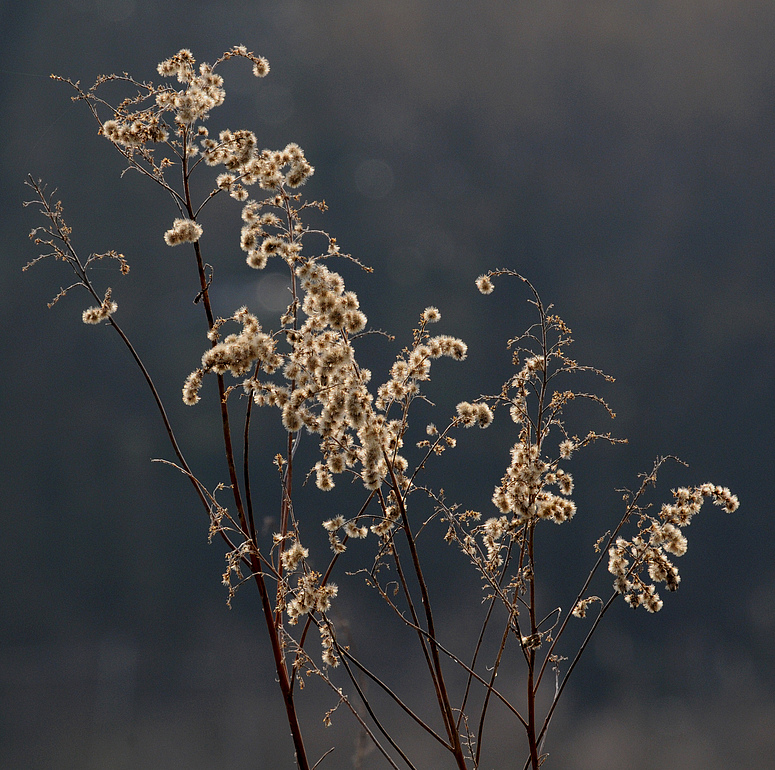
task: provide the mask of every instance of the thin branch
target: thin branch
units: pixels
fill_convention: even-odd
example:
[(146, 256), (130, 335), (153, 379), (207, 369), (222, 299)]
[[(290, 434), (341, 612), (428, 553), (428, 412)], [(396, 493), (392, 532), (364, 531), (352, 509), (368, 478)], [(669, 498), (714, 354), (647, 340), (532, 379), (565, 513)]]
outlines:
[(608, 538), (605, 546), (600, 548), (600, 554), (577, 595), (576, 599), (566, 614), (559, 630), (553, 639), (540, 670), (536, 685), (538, 687), (543, 677), (545, 670), (566, 627), (578, 602), (583, 599), (593, 578), (621, 529), (627, 522), (631, 516), (638, 508), (638, 502), (645, 493), (648, 487), (655, 484), (657, 473), (664, 462), (670, 459), (678, 459), (673, 456), (664, 456), (657, 459), (651, 473), (644, 476), (640, 487), (628, 503), (624, 513), (617, 526)]
[[(429, 734), (437, 740), (447, 749), (451, 748), (435, 731), (406, 706), (389, 687), (358, 661), (334, 639), (334, 643), (347, 673), (367, 711), (375, 725), (410, 768), (417, 770), (404, 752), (388, 732), (373, 710), (357, 678), (349, 667), (348, 660), (352, 662), (367, 676), (379, 686), (414, 720)], [(382, 748), (371, 731), (366, 728), (370, 737), (380, 749)], [(363, 721), (359, 720), (363, 726)]]
[[(435, 645), (439, 650), (468, 674), (472, 678), (481, 684), (500, 700), (504, 706), (516, 716), (523, 726), (527, 726), (527, 722), (509, 701), (489, 682), (480, 676), (474, 669), (470, 667), (456, 655), (436, 640)], [(434, 643), (428, 632), (413, 623), (403, 615), (395, 605), (383, 591), (381, 591), (382, 598), (384, 598), (404, 624), (414, 629), (428, 639), (429, 643)]]
[[(316, 669), (315, 672), (340, 696), (340, 702), (345, 704), (372, 741), (375, 746), (395, 770), (400, 770), (385, 748), (381, 744), (363, 718), (353, 706), (345, 695), (331, 681), (328, 676)], [(375, 723), (391, 744), (398, 752), (411, 770), (417, 770), (416, 768), (400, 748), (384, 730), (379, 722), (375, 718)]]

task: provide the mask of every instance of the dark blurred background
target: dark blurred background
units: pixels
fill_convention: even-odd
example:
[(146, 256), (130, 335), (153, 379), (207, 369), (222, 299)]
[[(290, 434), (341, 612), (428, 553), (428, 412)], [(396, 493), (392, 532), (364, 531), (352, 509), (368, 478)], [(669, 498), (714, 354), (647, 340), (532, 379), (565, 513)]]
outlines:
[[(489, 299), (478, 295), (472, 281), (489, 268), (510, 267), (526, 275), (576, 333), (575, 357), (617, 377), (615, 385), (592, 383), (619, 415), (612, 426), (599, 412), (579, 408), (571, 430), (611, 430), (630, 444), (594, 447), (570, 462), (580, 512), (571, 524), (547, 530), (538, 547), (547, 575), (545, 606), (569, 605), (594, 556), (591, 545), (621, 514), (621, 487), (635, 488), (658, 454), (676, 453), (689, 467), (667, 467), (655, 503), (668, 498), (671, 486), (714, 481), (738, 493), (742, 508), (732, 517), (709, 505), (689, 529), (689, 552), (678, 563), (684, 582), (657, 616), (613, 608), (565, 696), (546, 745), (552, 767), (611, 769), (766, 767), (775, 749), (773, 538), (768, 484), (773, 482), (773, 301), (775, 297), (775, 6), (770, 0), (566, 2), (367, 0), (214, 2), (127, 0), (31, 0), (0, 3), (1, 240), (3, 355), (10, 369), (2, 379), (2, 536), (0, 540), (0, 767), (16, 769), (293, 767), (254, 592), (243, 588), (229, 612), (221, 583), (223, 549), (206, 543), (207, 524), (186, 481), (151, 458), (172, 457), (143, 382), (109, 329), (79, 322), (88, 298), (74, 292), (48, 311), (45, 303), (71, 281), (64, 266), (48, 260), (23, 275), (20, 268), (37, 254), (26, 233), (43, 221), (23, 205), (27, 172), (57, 188), (81, 255), (113, 248), (126, 254), (133, 272), (95, 271), (95, 281), (114, 287), (121, 322), (156, 376), (190, 460), (210, 485), (226, 479), (209, 404), (188, 411), (179, 401), (180, 385), (207, 345), (189, 262), (160, 239), (176, 214), (160, 191), (123, 168), (87, 111), (50, 72), (91, 83), (99, 73), (128, 71), (141, 79), (158, 79), (155, 64), (185, 46), (207, 62), (238, 42), (269, 59), (273, 72), (259, 82), (239, 60), (223, 67), (228, 101), (210, 117), (210, 130), (252, 128), (270, 149), (298, 141), (317, 171), (303, 192), (331, 206), (321, 222), (347, 251), (375, 268), (373, 277), (342, 266), (373, 326), (397, 334), (395, 344), (373, 337), (362, 345), (379, 381), (425, 305), (439, 306), (442, 332), (465, 338), (471, 351), (465, 364), (436, 363), (435, 414), (421, 406), (418, 423), (443, 423), (457, 400), (495, 391), (509, 372), (504, 342), (534, 321), (523, 286), (502, 281)], [(278, 279), (248, 271), (238, 247), (239, 204), (220, 199), (205, 216), (203, 247), (216, 265), (215, 299), (224, 316), (246, 301), (271, 325)], [(468, 434), (437, 466), (449, 498), (491, 514), (490, 494), (507, 464), (511, 436), (507, 424)], [(357, 591), (361, 579), (342, 574), (337, 609), (360, 650), (381, 646), (380, 662), (411, 687), (416, 675), (397, 638), (384, 636), (375, 603)], [(478, 583), (449, 550), (431, 568), (444, 638), (462, 644), (476, 631)], [(334, 705), (329, 693), (309, 688), (312, 754), (342, 741), (332, 766), (354, 767), (358, 732), (342, 710), (326, 733), (316, 712)], [(349, 492), (338, 488), (330, 498), (304, 497), (312, 521), (332, 516)], [(506, 720), (488, 762), (505, 767), (519, 737)], [(270, 532), (276, 497), (271, 471), (257, 470)], [(256, 420), (268, 454), (276, 452), (269, 412)], [(417, 737), (408, 738), (421, 766), (434, 766)], [(301, 456), (314, 463), (313, 441)], [(361, 766), (381, 767), (373, 754)]]

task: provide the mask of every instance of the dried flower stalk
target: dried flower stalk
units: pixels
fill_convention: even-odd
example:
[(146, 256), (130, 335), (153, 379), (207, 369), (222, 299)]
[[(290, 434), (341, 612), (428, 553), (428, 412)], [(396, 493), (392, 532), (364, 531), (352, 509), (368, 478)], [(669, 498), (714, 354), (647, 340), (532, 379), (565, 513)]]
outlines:
[[(267, 61), (237, 45), (212, 64), (197, 64), (185, 48), (156, 68), (167, 81), (159, 86), (124, 75), (101, 76), (89, 90), (63, 77), (94, 115), (100, 132), (128, 164), (169, 193), (175, 215), (158, 242), (190, 249), (206, 324), (202, 351), (192, 354), (192, 370), (182, 386), (183, 403), (193, 407), (204, 398), (216, 398), (228, 478), (210, 492), (187, 464), (152, 378), (116, 320), (119, 309), (111, 288), (96, 289), (89, 270), (96, 259), (113, 258), (124, 275), (130, 269), (123, 255), (113, 252), (79, 259), (60, 205), (37, 180), (28, 180), (47, 223), (30, 234), (43, 253), (29, 265), (50, 256), (68, 263), (76, 282), (59, 292), (52, 305), (78, 286), (97, 303), (82, 312), (85, 324), (105, 323), (119, 335), (146, 379), (175, 454), (175, 466), (189, 478), (208, 518), (210, 539), (217, 534), (226, 545), (224, 581), (230, 603), (239, 587), (249, 581), (256, 585), (299, 769), (320, 767), (330, 751), (313, 763), (308, 755), (296, 702), (306, 674), (314, 674), (332, 688), (338, 702), (323, 717), (329, 725), (338, 706), (344, 704), (390, 767), (419, 767), (363, 685), (368, 680), (448, 754), (450, 767), (483, 767), (484, 730), (491, 703), (501, 704), (525, 732), (528, 768), (541, 767), (547, 729), (564, 687), (608, 608), (619, 594), (631, 606), (656, 612), (663, 606), (656, 585), (675, 592), (681, 579), (672, 559), (687, 552), (686, 527), (707, 498), (731, 514), (739, 504), (728, 488), (710, 484), (679, 488), (654, 516), (644, 498), (666, 458), (659, 458), (636, 492), (627, 496), (618, 524), (595, 546), (599, 556), (569, 607), (542, 617), (537, 596), (536, 537), (578, 516), (569, 464), (573, 456), (594, 441), (620, 442), (609, 434), (567, 432), (564, 410), (578, 398), (590, 400), (615, 417), (603, 399), (592, 393), (566, 389), (563, 378), (581, 374), (612, 378), (567, 356), (572, 333), (560, 317), (550, 313), (529, 281), (511, 269), (494, 270), (475, 279), (478, 290), (488, 296), (502, 278), (515, 277), (529, 288), (538, 321), (510, 343), (514, 368), (499, 393), (461, 400), (443, 429), (429, 423), (417, 435), (409, 419), (438, 359), (465, 360), (468, 349), (462, 339), (428, 330), (442, 319), (438, 307), (423, 309), (408, 345), (400, 351), (382, 382), (358, 362), (358, 343), (369, 327), (357, 296), (330, 265), (336, 259), (370, 270), (339, 248), (336, 239), (306, 223), (310, 210), (325, 211), (324, 202), (304, 201), (298, 192), (315, 170), (294, 142), (277, 151), (261, 149), (253, 131), (224, 129), (212, 136), (205, 123), (226, 97), (220, 65), (233, 58), (248, 60), (258, 78), (270, 72)], [(369, 667), (369, 652), (356, 656), (330, 611), (342, 588), (331, 580), (344, 555), (384, 601), (389, 617), (412, 631), (438, 711), (424, 715)], [(261, 271), (273, 259), (288, 275), (288, 303), (274, 330), (265, 330), (247, 306), (215, 314), (203, 252), (206, 205), (223, 193), (242, 204), (237, 240), (249, 268)], [(489, 516), (446, 501), (444, 493), (420, 482), (434, 458), (456, 448), (456, 430), (488, 427), (501, 412), (514, 424), (515, 437)], [(476, 648), (466, 654), (450, 650), (436, 629), (433, 597), (426, 580), (428, 558), (443, 542), (457, 546), (484, 587), (485, 606)], [(270, 500), (250, 484), (251, 413), (255, 407), (274, 408), (287, 436), (282, 447), (274, 447), (265, 459), (276, 466), (282, 493), (275, 533), (263, 538), (254, 523), (254, 499)], [(318, 459), (302, 468), (321, 492), (331, 492), (341, 476), (359, 482), (364, 501), (353, 510), (296, 511), (295, 498), (296, 452), (302, 432), (317, 437)], [(499, 667), (510, 653), (523, 659), (526, 672), (522, 704), (495, 685)], [(589, 622), (586, 640), (568, 656), (559, 652), (569, 622)], [(606, 554), (614, 583), (606, 601), (589, 592)], [(555, 696), (545, 714), (538, 714), (537, 696), (548, 668), (556, 674)], [(207, 196), (193, 201), (190, 178), (222, 165)], [(326, 532), (331, 554), (311, 554), (304, 533), (320, 525)], [(101, 97), (103, 85), (119, 82), (133, 93), (115, 106)], [(465, 673), (464, 689), (449, 687), (451, 668)], [(322, 653), (309, 650), (308, 631), (318, 628)], [(237, 412), (243, 416), (241, 447), (231, 428)], [(444, 522), (443, 534), (433, 542), (434, 519)], [(217, 499), (225, 491), (232, 499), (227, 507)], [(409, 459), (419, 447), (420, 461)]]

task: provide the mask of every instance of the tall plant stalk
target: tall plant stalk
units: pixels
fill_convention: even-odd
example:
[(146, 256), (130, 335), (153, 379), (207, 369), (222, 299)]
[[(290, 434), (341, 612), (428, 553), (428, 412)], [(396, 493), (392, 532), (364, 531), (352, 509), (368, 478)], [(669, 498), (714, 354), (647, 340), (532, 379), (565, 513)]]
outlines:
[[(186, 48), (158, 65), (159, 75), (175, 82), (155, 85), (124, 75), (103, 76), (88, 90), (63, 77), (96, 118), (100, 132), (132, 168), (166, 191), (178, 216), (163, 236), (167, 246), (191, 249), (208, 344), (182, 388), (183, 402), (192, 407), (203, 398), (216, 398), (226, 480), (209, 491), (185, 459), (157, 387), (130, 339), (114, 318), (119, 309), (111, 288), (97, 290), (90, 273), (95, 260), (115, 260), (124, 275), (130, 270), (125, 257), (115, 251), (80, 259), (58, 204), (33, 177), (27, 181), (47, 222), (30, 236), (44, 251), (32, 264), (51, 255), (69, 265), (76, 279), (52, 304), (79, 287), (98, 303), (82, 312), (85, 324), (109, 324), (127, 348), (149, 388), (171, 446), (175, 465), (189, 480), (208, 518), (211, 538), (217, 534), (225, 545), (228, 602), (246, 581), (255, 584), (298, 768), (309, 770), (336, 762), (329, 748), (312, 761), (296, 700), (307, 677), (315, 676), (333, 692), (337, 704), (323, 716), (327, 725), (341, 704), (389, 767), (416, 770), (428, 764), (403, 738), (404, 722), (424, 733), (428, 745), (456, 770), (477, 770), (491, 761), (485, 748), (503, 740), (484, 728), (496, 704), (524, 734), (525, 768), (544, 767), (547, 730), (569, 679), (615, 597), (655, 614), (663, 606), (656, 585), (675, 591), (681, 581), (672, 559), (686, 552), (685, 528), (707, 498), (731, 514), (739, 504), (728, 488), (708, 483), (674, 490), (673, 499), (654, 513), (645, 498), (666, 458), (659, 458), (634, 493), (628, 493), (617, 524), (595, 544), (599, 555), (566, 609), (545, 610), (538, 589), (553, 566), (541, 547), (553, 525), (570, 523), (576, 513), (573, 478), (566, 468), (573, 455), (595, 441), (620, 442), (608, 433), (575, 434), (566, 427), (565, 409), (578, 399), (590, 400), (614, 417), (605, 400), (593, 393), (568, 388), (561, 379), (577, 375), (613, 379), (568, 357), (571, 331), (526, 278), (511, 269), (493, 270), (475, 280), (481, 294), (491, 294), (497, 280), (512, 278), (526, 285), (537, 322), (509, 342), (514, 367), (499, 392), (459, 402), (445, 426), (414, 430), (415, 407), (438, 359), (465, 360), (468, 346), (458, 338), (429, 332), (442, 315), (435, 306), (422, 310), (409, 344), (398, 353), (386, 379), (374, 387), (372, 373), (358, 362), (359, 341), (370, 332), (357, 296), (329, 266), (336, 259), (369, 271), (324, 231), (308, 225), (309, 214), (326, 210), (324, 202), (304, 201), (298, 190), (315, 172), (299, 146), (290, 143), (281, 151), (260, 150), (252, 131), (223, 129), (215, 139), (204, 124), (226, 97), (219, 69), (230, 58), (248, 60), (258, 78), (269, 73), (266, 60), (237, 45), (212, 64), (196, 65)], [(283, 264), (288, 276), (288, 305), (273, 331), (266, 331), (246, 306), (221, 317), (212, 306), (211, 281), (201, 242), (209, 202), (226, 195), (242, 204), (239, 243), (249, 268), (262, 271), (271, 259)], [(388, 619), (409, 632), (431, 696), (428, 710), (370, 663), (378, 649), (356, 654), (330, 609), (340, 589), (332, 578), (342, 575), (351, 591), (358, 575), (384, 602)], [(438, 456), (455, 449), (459, 430), (487, 427), (504, 411), (516, 432), (505, 472), (492, 494), (493, 516), (448, 502), (442, 490), (422, 481)], [(465, 608), (480, 624), (472, 650), (452, 650), (436, 622), (439, 600), (428, 577), (442, 540), (455, 548), (484, 587), (484, 605)], [(254, 408), (276, 408), (285, 433), (281, 445), (268, 453), (252, 451)], [(355, 482), (360, 496), (323, 504), (324, 516), (300, 503), (298, 487), (312, 477), (321, 493), (330, 494), (341, 476)], [(524, 691), (517, 703), (515, 682), (496, 687), (496, 679), (510, 655), (524, 662)], [(262, 461), (275, 464), (281, 490), (253, 489), (253, 468)], [(194, 199), (192, 178), (217, 165), (224, 168), (202, 200)], [(277, 498), (277, 531), (268, 536), (256, 529), (255, 509), (266, 510)], [(308, 529), (323, 526), (332, 553), (310, 555)], [(123, 83), (133, 93), (115, 106), (100, 96), (105, 83)], [(574, 623), (588, 624), (580, 646), (567, 650), (566, 631)], [(605, 600), (594, 594), (605, 558), (613, 582)], [(549, 669), (555, 673), (554, 696), (542, 711), (539, 698)], [(319, 455), (296, 457), (303, 431), (314, 437)], [(227, 487), (233, 513), (218, 501)], [(321, 649), (311, 649), (310, 634), (318, 631)], [(215, 394), (206, 389), (214, 374)]]

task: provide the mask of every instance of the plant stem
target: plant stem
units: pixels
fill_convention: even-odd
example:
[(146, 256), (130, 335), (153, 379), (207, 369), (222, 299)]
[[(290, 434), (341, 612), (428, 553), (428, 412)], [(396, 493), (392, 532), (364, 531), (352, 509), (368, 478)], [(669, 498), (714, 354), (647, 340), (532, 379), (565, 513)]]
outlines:
[(444, 679), (436, 641), (436, 634), (431, 607), (430, 599), (404, 503), (403, 496), (387, 453), (383, 449), (383, 454), (391, 479), (391, 483), (401, 515), (404, 531), (409, 547), (416, 578), (420, 588), (422, 602), (428, 628), (428, 634), (430, 641), (430, 650), (438, 684), (439, 705), (455, 759), (460, 770), (468, 770), (460, 739), (456, 726)]
[[(260, 595), (263, 613), (270, 639), (275, 666), (296, 753), (296, 760), (300, 770), (309, 770), (309, 763), (297, 714), (290, 680), (285, 663), (280, 631), (271, 605), (263, 571), (258, 556), (257, 545), (254, 541), (249, 553), (252, 573)], [(218, 373), (217, 377), (223, 438), (232, 492), (239, 516), (240, 524), (247, 540), (251, 540), (250, 529), (246, 516), (237, 475), (223, 375)], [(197, 240), (194, 245), (202, 299), (205, 310), (209, 331), (214, 325), (214, 316), (209, 295), (209, 286), (206, 277), (200, 244)], [(185, 204), (189, 217), (193, 220), (195, 215), (190, 196), (186, 147), (187, 133), (184, 131), (182, 161)], [(213, 346), (218, 343), (212, 341)]]

